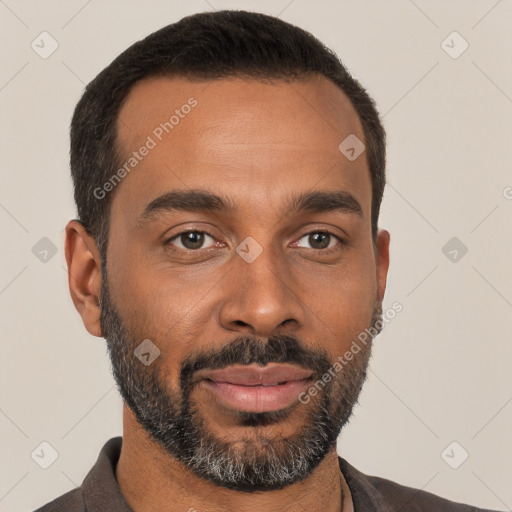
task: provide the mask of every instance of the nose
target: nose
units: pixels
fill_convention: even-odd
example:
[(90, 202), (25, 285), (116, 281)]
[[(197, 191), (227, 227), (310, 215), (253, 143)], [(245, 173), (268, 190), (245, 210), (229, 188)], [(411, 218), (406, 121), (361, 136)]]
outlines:
[(286, 262), (280, 259), (269, 249), (265, 249), (253, 262), (249, 263), (242, 258), (237, 256), (233, 269), (230, 273), (220, 311), (220, 320), (223, 327), (227, 330), (267, 337), (273, 334), (293, 332), (303, 325), (307, 311), (296, 282), (290, 269), (286, 267)]

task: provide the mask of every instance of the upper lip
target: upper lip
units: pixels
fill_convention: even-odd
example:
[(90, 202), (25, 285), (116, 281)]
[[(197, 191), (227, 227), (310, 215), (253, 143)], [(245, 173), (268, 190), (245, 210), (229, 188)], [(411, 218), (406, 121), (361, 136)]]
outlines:
[(313, 375), (313, 371), (297, 366), (286, 364), (270, 364), (264, 367), (248, 365), (234, 365), (222, 369), (210, 370), (209, 369), (199, 370), (196, 375), (197, 380), (208, 379), (217, 382), (222, 382), (240, 385), (252, 386), (257, 385), (270, 385), (290, 381), (296, 381), (309, 378)]

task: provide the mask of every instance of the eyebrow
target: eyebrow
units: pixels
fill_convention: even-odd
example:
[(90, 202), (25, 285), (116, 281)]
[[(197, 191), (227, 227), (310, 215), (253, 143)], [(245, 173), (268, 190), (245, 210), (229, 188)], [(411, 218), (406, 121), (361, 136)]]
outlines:
[[(173, 211), (198, 212), (220, 212), (233, 213), (237, 211), (236, 203), (230, 197), (222, 197), (211, 192), (198, 189), (194, 190), (174, 190), (161, 195), (150, 202), (136, 221), (139, 228), (160, 214)], [(296, 214), (305, 211), (315, 213), (337, 212), (356, 215), (363, 218), (363, 211), (361, 205), (349, 192), (341, 191), (318, 191), (304, 193), (292, 198), (284, 208), (291, 214)]]

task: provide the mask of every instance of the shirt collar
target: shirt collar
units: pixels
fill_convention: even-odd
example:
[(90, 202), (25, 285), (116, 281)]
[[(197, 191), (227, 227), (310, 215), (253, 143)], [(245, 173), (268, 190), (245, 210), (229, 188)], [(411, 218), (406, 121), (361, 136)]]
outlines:
[(106, 510), (110, 512), (133, 512), (122, 495), (116, 477), (115, 472), (118, 460), (120, 455), (122, 443), (122, 436), (110, 438), (103, 447), (95, 464), (86, 476), (83, 482), (82, 487), (83, 496), (87, 512), (102, 512)]

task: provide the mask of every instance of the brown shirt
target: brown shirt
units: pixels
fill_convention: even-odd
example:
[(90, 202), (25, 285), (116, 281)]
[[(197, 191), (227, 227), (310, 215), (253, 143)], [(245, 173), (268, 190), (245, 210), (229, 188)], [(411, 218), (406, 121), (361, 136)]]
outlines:
[[(338, 457), (341, 471), (350, 490), (354, 512), (494, 512), (487, 509), (481, 509), (463, 504), (458, 504), (436, 496), (430, 493), (403, 486), (382, 478), (364, 475), (342, 458)], [(124, 499), (116, 480), (115, 470), (121, 451), (122, 437), (116, 437), (109, 440), (103, 447), (95, 464), (86, 476), (81, 486), (72, 490), (35, 511), (36, 512), (133, 512)]]

